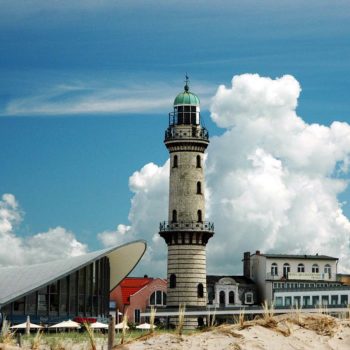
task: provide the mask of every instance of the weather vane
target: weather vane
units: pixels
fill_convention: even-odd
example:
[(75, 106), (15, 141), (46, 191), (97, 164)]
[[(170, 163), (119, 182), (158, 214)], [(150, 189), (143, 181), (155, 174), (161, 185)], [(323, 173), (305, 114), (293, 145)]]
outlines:
[(187, 72), (186, 71), (185, 78), (185, 87), (184, 88), (187, 93), (189, 90), (189, 85), (188, 87), (189, 79)]

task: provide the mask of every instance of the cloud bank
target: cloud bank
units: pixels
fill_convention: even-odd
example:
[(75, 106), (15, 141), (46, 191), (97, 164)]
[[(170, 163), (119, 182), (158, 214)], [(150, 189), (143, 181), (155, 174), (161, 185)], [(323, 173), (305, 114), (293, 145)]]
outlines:
[(70, 256), (75, 256), (83, 254), (87, 252), (87, 246), (76, 239), (73, 233), (62, 227), (51, 228), (46, 232), (36, 234), (25, 239), (16, 235), (16, 229), (21, 222), (23, 217), (23, 213), (20, 208), (14, 195), (10, 194), (5, 194), (1, 196), (0, 205), (0, 266), (9, 266), (38, 263), (50, 260), (59, 259)]
[[(207, 249), (208, 262), (207, 267), (209, 273), (233, 274), (242, 272), (241, 258), (244, 251), (255, 251), (287, 253), (325, 254), (339, 257), (341, 271), (350, 271), (349, 252), (350, 222), (343, 212), (338, 198), (348, 185), (350, 146), (350, 124), (334, 122), (329, 126), (307, 123), (295, 113), (301, 88), (297, 80), (289, 74), (275, 80), (252, 73), (233, 77), (231, 87), (220, 86), (212, 100), (211, 115), (214, 122), (227, 131), (221, 136), (212, 138), (207, 154), (206, 169), (208, 219), (215, 222), (215, 236), (209, 242)], [(157, 234), (158, 221), (167, 220), (169, 162), (161, 166), (150, 163), (131, 176), (129, 184), (134, 194), (129, 215), (130, 224), (126, 232), (100, 236), (103, 242), (108, 244), (136, 238), (145, 238), (149, 243), (148, 257), (139, 268), (141, 272), (166, 275), (166, 245)]]

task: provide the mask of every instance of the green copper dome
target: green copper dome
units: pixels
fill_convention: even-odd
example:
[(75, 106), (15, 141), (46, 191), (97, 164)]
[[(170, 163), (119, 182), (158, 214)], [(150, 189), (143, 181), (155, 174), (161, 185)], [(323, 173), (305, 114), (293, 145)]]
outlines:
[(196, 95), (191, 92), (189, 92), (189, 88), (187, 84), (187, 82), (185, 86), (183, 92), (178, 94), (175, 99), (174, 102), (174, 106), (181, 105), (200, 105), (200, 101), (197, 95)]

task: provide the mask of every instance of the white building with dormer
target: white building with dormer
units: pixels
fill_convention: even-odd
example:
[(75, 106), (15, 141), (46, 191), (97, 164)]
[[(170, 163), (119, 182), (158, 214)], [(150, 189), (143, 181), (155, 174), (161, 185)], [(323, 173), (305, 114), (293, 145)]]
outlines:
[(305, 307), (334, 306), (344, 306), (348, 305), (350, 298), (350, 286), (346, 286), (337, 280), (337, 270), (338, 258), (322, 255), (261, 254), (259, 250), (253, 254), (247, 253), (244, 254), (244, 267), (245, 275), (253, 280), (257, 286), (261, 303), (265, 300), (269, 303), (273, 302), (276, 307), (285, 307), (300, 306)]

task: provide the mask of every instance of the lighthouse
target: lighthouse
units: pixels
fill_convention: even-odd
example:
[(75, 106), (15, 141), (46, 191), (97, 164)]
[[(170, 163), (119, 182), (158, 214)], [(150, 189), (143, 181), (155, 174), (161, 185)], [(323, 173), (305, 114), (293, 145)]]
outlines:
[(207, 301), (206, 274), (206, 245), (214, 233), (214, 224), (206, 221), (205, 208), (205, 181), (204, 154), (209, 142), (209, 135), (207, 129), (201, 124), (200, 105), (200, 100), (194, 93), (190, 91), (188, 77), (186, 76), (184, 91), (178, 94), (174, 100), (173, 111), (169, 113), (169, 124), (165, 132), (164, 142), (169, 152), (170, 158), (170, 171), (168, 220), (160, 224), (160, 236), (164, 238), (168, 248), (167, 271), (167, 307), (177, 307), (185, 304), (186, 310), (206, 307)]

